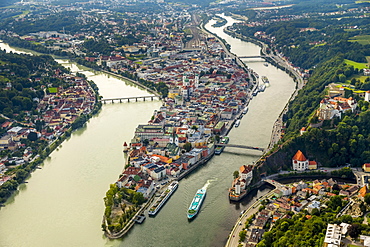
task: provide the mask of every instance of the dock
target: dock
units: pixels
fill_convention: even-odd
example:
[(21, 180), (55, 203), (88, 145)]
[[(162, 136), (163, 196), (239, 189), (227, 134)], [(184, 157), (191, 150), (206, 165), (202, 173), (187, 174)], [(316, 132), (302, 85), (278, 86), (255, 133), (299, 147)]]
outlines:
[(142, 224), (146, 218), (144, 215), (139, 215), (135, 217), (134, 221), (139, 224)]

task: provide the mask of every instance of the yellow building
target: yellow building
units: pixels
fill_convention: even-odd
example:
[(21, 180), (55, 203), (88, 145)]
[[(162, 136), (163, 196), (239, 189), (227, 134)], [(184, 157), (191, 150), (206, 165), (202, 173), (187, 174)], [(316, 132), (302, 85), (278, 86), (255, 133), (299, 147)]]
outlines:
[(362, 167), (365, 173), (366, 172), (370, 172), (370, 163), (365, 163)]
[(172, 88), (174, 89), (169, 89), (168, 96), (168, 98), (172, 98), (173, 99), (180, 94), (180, 90), (177, 88)]

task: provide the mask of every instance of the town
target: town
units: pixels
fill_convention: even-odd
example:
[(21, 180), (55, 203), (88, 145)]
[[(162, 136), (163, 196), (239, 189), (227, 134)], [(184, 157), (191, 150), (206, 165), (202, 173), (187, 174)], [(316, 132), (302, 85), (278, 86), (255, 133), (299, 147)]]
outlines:
[[(96, 111), (97, 99), (98, 94), (94, 90), (88, 81), (83, 77), (73, 75), (59, 69), (54, 69), (49, 68), (48, 75), (38, 76), (33, 75), (29, 78), (30, 84), (36, 85), (48, 79), (50, 83), (39, 86), (39, 90), (31, 87), (30, 90), (34, 96), (33, 100), (35, 109), (22, 112), (23, 119), (14, 111), (14, 118), (9, 118), (12, 114), (10, 108), (5, 108), (1, 115), (2, 121), (1, 127), (2, 131), (0, 139), (1, 156), (0, 171), (0, 186), (13, 179), (22, 182), (29, 170), (28, 164), (34, 164), (36, 160), (41, 161), (67, 137), (71, 134), (72, 130), (81, 126), (87, 120), (86, 116)], [(14, 85), (9, 81), (3, 90), (6, 92), (13, 92), (18, 85)], [(9, 70), (5, 65), (2, 69), (3, 75), (7, 75)], [(38, 90), (41, 92), (42, 97), (37, 97)]]
[[(370, 202), (367, 174), (370, 170), (368, 119), (370, 97), (369, 76), (369, 60), (365, 62), (368, 46), (358, 44), (350, 34), (365, 32), (369, 9), (365, 6), (350, 7), (342, 4), (307, 13), (302, 11), (300, 6), (288, 5), (272, 8), (250, 9), (267, 5), (261, 2), (251, 3), (232, 1), (211, 4), (205, 11), (196, 4), (169, 3), (142, 0), (108, 4), (104, 1), (80, 2), (54, 6), (45, 2), (20, 2), (5, 9), (3, 15), (13, 17), (2, 22), (0, 37), (5, 43), (39, 52), (63, 57), (97, 71), (123, 78), (152, 94), (141, 98), (160, 98), (161, 105), (146, 122), (138, 124), (131, 139), (121, 140), (125, 162), (119, 176), (115, 176), (104, 198), (104, 214), (101, 227), (107, 239), (119, 239), (126, 235), (135, 223), (142, 223), (146, 215), (155, 216), (181, 183), (178, 182), (232, 145), (237, 146), (229, 136), (231, 128), (243, 128), (242, 118), (249, 112), (251, 100), (269, 91), (274, 79), (258, 73), (248, 66), (248, 56), (233, 54), (226, 40), (205, 30), (208, 22), (216, 23), (212, 27), (224, 27), (230, 16), (242, 20), (222, 30), (229, 36), (261, 46), (260, 55), (253, 55), (266, 71), (275, 66), (288, 74), (297, 86), (274, 125), (268, 147), (239, 145), (240, 148), (253, 149), (259, 159), (241, 165), (239, 171), (230, 172), (230, 184), (222, 190), (228, 203), (238, 209), (245, 206), (241, 201), (265, 185), (271, 191), (256, 199), (241, 214), (227, 239), (226, 246), (287, 246), (297, 243), (308, 246), (368, 245), (370, 232), (367, 216)], [(67, 138), (105, 104), (123, 101), (130, 98), (104, 98), (99, 96), (98, 87), (83, 74), (71, 72), (54, 64), (39, 64), (25, 73), (21, 67), (14, 69), (15, 60), (1, 58), (2, 93), (13, 100), (1, 100), (1, 156), (0, 171), (1, 205), (27, 176)], [(283, 179), (300, 176), (297, 180), (285, 184)], [(196, 209), (197, 213), (204, 196)]]
[[(282, 177), (272, 175), (261, 180), (275, 188), (272, 191), (257, 199), (250, 208), (242, 212), (240, 217), (237, 223), (234, 227), (230, 235), (226, 246), (244, 246), (248, 247), (261, 246), (270, 246), (272, 240), (265, 235), (263, 241), (260, 243), (265, 232), (270, 231), (277, 224), (281, 224), (285, 220), (291, 219), (295, 217), (301, 217), (307, 220), (314, 220), (314, 216), (323, 215), (327, 213), (335, 213), (337, 219), (335, 224), (324, 224), (320, 226), (323, 229), (327, 228), (325, 237), (322, 242), (323, 246), (339, 246), (350, 243), (355, 243), (354, 239), (359, 237), (361, 246), (368, 246), (369, 236), (365, 235), (359, 236), (350, 223), (357, 222), (361, 224), (362, 221), (367, 222), (367, 220), (363, 218), (369, 203), (368, 175), (370, 164), (365, 163), (360, 171), (356, 168), (352, 168), (357, 178), (353, 179), (354, 183), (349, 183), (331, 178), (302, 180), (292, 183), (282, 184), (271, 178), (274, 177), (280, 181)], [(293, 171), (304, 172), (318, 169), (316, 161), (309, 160), (305, 156), (299, 149), (293, 157), (291, 167)], [(243, 195), (239, 192), (252, 176), (252, 166), (242, 165), (239, 170), (239, 177), (233, 182), (234, 186), (231, 191), (233, 197)], [(352, 174), (350, 167), (344, 167), (336, 172), (332, 172), (332, 176), (337, 176), (340, 174)], [(288, 177), (293, 178), (289, 173), (285, 173)], [(316, 240), (311, 240), (312, 246)]]

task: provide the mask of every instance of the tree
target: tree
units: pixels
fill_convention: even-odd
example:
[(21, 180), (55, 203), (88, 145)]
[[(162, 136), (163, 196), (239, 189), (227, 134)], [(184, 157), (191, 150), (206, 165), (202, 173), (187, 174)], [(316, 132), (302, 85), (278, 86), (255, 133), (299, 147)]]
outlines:
[(139, 193), (135, 193), (135, 196), (134, 194), (132, 202), (136, 205), (141, 205), (144, 201), (145, 203), (145, 199), (142, 193), (138, 192)]
[(334, 184), (332, 187), (332, 191), (339, 191), (340, 189), (339, 185), (338, 184)]
[(361, 232), (360, 225), (357, 223), (353, 223), (355, 224), (351, 224), (348, 229), (348, 234), (353, 238), (357, 238), (358, 236)]
[(242, 242), (245, 240), (246, 234), (247, 232), (244, 230), (240, 232), (239, 235), (239, 241)]
[(238, 176), (239, 178), (239, 170), (238, 172), (237, 170), (233, 172), (233, 176), (235, 180)]
[(28, 140), (32, 141), (36, 141), (38, 138), (37, 133), (35, 132), (30, 132), (27, 137)]
[(186, 151), (187, 152), (189, 152), (192, 148), (192, 147), (191, 143), (187, 142), (186, 142), (183, 147)]
[(369, 206), (370, 204), (370, 193), (366, 193), (368, 194), (365, 194), (364, 200)]
[(333, 196), (333, 198), (332, 196), (327, 204), (332, 210), (337, 210), (337, 209), (342, 207), (342, 201), (341, 196)]

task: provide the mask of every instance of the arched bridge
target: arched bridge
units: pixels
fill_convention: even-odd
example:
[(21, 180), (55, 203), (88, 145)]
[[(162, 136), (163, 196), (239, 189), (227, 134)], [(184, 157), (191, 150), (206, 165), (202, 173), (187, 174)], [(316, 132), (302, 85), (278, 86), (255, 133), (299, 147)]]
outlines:
[(160, 97), (158, 96), (154, 96), (155, 95), (151, 96), (144, 96), (130, 97), (114, 98), (102, 99), (98, 100), (104, 103), (111, 101), (113, 104), (115, 101), (119, 101), (121, 104), (124, 101), (130, 102), (130, 100), (135, 100), (137, 103), (138, 99), (142, 99), (144, 102), (147, 99), (151, 99), (153, 101), (155, 99), (160, 99)]
[(238, 148), (249, 149), (261, 151), (263, 152), (265, 150), (264, 148), (256, 147), (249, 146), (245, 145), (231, 144), (225, 144), (217, 143), (216, 146), (232, 147)]

